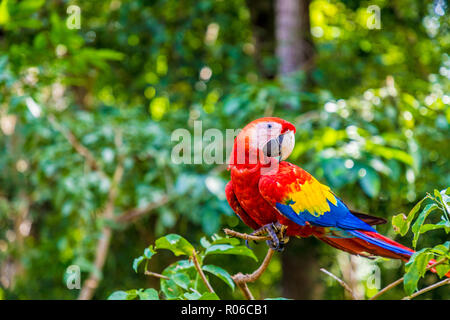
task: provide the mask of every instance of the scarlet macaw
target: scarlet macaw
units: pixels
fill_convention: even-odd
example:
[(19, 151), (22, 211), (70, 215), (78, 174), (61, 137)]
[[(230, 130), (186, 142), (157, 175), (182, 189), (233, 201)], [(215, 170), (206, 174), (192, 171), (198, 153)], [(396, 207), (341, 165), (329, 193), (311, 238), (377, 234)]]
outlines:
[(286, 240), (285, 236), (306, 237), (313, 236), (334, 247), (352, 254), (368, 257), (378, 256), (408, 260), (414, 251), (378, 233), (372, 226), (386, 222), (384, 219), (352, 211), (328, 187), (317, 180), (310, 174), (301, 168), (284, 160), (290, 155), (294, 147), (296, 127), (283, 119), (272, 117), (265, 117), (251, 122), (236, 136), (228, 167), (231, 172), (231, 180), (225, 187), (228, 203), (245, 224), (255, 230), (254, 234), (268, 233), (272, 239), (267, 242), (272, 249), (282, 251)]

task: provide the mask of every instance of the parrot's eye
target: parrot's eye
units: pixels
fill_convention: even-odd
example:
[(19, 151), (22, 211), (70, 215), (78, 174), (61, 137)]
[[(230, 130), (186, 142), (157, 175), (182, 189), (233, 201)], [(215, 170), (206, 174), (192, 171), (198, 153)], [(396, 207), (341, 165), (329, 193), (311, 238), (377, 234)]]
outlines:
[(272, 128), (272, 124), (268, 124), (267, 126), (270, 130)]

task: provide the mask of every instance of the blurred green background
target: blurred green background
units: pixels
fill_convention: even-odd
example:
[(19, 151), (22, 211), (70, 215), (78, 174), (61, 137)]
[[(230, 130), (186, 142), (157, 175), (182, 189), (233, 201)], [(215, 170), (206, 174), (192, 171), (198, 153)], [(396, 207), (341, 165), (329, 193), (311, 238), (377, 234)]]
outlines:
[[(132, 1), (0, 0), (0, 297), (4, 299), (77, 299), (81, 290), (66, 288), (66, 268), (73, 264), (81, 267), (82, 286), (90, 274), (98, 288), (92, 292), (94, 299), (104, 299), (116, 289), (158, 287), (157, 279), (134, 273), (130, 264), (155, 238), (174, 231), (198, 246), (201, 236), (221, 233), (224, 227), (246, 232), (250, 231), (234, 214), (226, 202), (223, 189), (230, 176), (224, 165), (175, 165), (171, 160), (173, 130), (183, 127), (193, 132), (193, 121), (202, 120), (203, 129), (216, 128), (220, 130), (241, 128), (255, 118), (270, 115), (281, 117), (297, 125), (296, 146), (289, 160), (299, 165), (330, 186), (352, 208), (389, 219), (397, 213), (406, 212), (428, 192), (449, 187), (450, 45), (448, 2), (444, 0), (424, 1), (290, 0), (258, 1), (246, 0), (168, 0)], [(346, 297), (340, 284), (318, 271), (322, 266), (346, 280), (362, 299), (403, 275), (401, 262), (351, 257), (313, 239), (291, 239), (286, 251), (276, 255), (264, 276), (250, 287), (257, 298), (281, 296), (298, 299), (342, 299)], [(253, 271), (259, 264), (244, 257), (221, 257), (216, 262), (232, 273)], [(444, 242), (448, 236), (442, 230), (421, 238), (418, 248)], [(151, 269), (157, 273), (175, 258), (168, 252), (152, 259)], [(222, 298), (242, 298), (240, 292), (212, 279)], [(450, 299), (450, 289), (442, 287), (422, 297), (435, 299)], [(297, 1), (301, 14), (293, 16), (283, 5)], [(396, 237), (390, 223), (377, 229), (387, 236)], [(403, 294), (401, 285), (383, 296), (396, 299)], [(103, 266), (96, 252), (102, 243), (107, 247)], [(254, 247), (258, 258), (265, 256), (265, 243)], [(421, 283), (430, 284), (437, 280), (431, 273)], [(396, 240), (410, 246), (411, 235)], [(286, 34), (293, 36), (293, 44), (281, 41)], [(298, 34), (289, 33), (289, 22), (293, 22)]]

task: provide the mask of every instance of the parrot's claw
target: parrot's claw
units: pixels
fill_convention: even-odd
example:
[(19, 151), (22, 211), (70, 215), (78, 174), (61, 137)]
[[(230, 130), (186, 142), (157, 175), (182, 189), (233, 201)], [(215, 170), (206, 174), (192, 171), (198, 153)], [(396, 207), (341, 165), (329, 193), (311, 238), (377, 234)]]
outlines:
[(254, 248), (250, 247), (248, 239), (246, 239), (245, 242), (246, 247), (250, 249), (250, 250), (254, 250), (252, 249)]
[[(284, 234), (286, 227), (282, 225), (278, 222), (272, 223), (265, 225), (252, 233), (250, 235), (257, 236), (261, 235), (265, 233), (271, 237), (271, 240), (267, 240), (266, 242), (270, 248), (279, 252), (283, 251), (287, 242), (289, 238), (285, 237)], [(245, 243), (248, 248), (252, 249), (248, 244), (248, 240), (246, 240)]]
[[(252, 250), (254, 249), (249, 245), (249, 240), (247, 239), (246, 238), (245, 243), (246, 247)], [(258, 242), (254, 241), (252, 241), (256, 244), (258, 244)]]

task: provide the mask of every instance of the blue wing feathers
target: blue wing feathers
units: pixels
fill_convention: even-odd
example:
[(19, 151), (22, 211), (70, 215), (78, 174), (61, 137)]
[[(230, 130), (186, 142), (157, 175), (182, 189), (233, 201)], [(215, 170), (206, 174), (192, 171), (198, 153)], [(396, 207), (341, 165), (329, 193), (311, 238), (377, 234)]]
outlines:
[(279, 212), (292, 221), (299, 225), (305, 226), (304, 225), (306, 224), (306, 220), (295, 212), (289, 204), (282, 204), (277, 202), (276, 205), (275, 205)]
[(304, 211), (297, 214), (290, 205), (294, 203), (292, 201), (288, 204), (276, 203), (276, 208), (287, 218), (300, 225), (305, 225), (307, 221), (312, 225), (323, 227), (333, 227), (342, 230), (342, 233), (335, 232), (337, 238), (357, 237), (370, 243), (396, 253), (406, 255), (411, 255), (412, 252), (390, 244), (381, 240), (366, 235), (363, 231), (369, 231), (376, 232), (376, 230), (352, 214), (344, 204), (338, 199), (336, 206), (329, 202), (330, 210), (319, 216), (313, 216), (308, 211)]
[(306, 211), (296, 213), (291, 206), (292, 202), (286, 204), (276, 203), (276, 207), (280, 212), (282, 214), (294, 222), (300, 225), (305, 225), (307, 221), (312, 225), (324, 227), (338, 227), (347, 230), (355, 230), (375, 231), (375, 229), (352, 214), (344, 204), (337, 198), (337, 205), (332, 204), (328, 199), (327, 201), (331, 210), (319, 216), (315, 216)]

